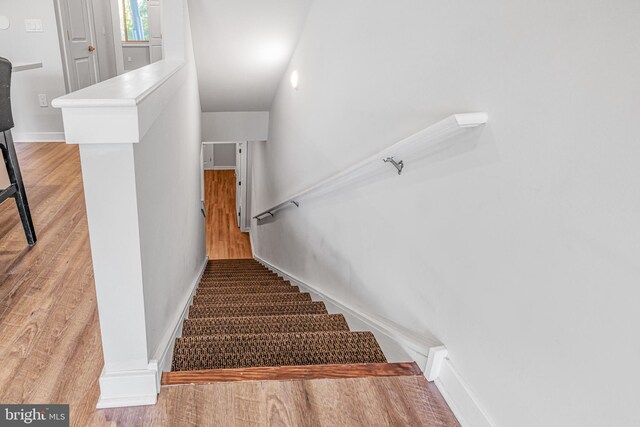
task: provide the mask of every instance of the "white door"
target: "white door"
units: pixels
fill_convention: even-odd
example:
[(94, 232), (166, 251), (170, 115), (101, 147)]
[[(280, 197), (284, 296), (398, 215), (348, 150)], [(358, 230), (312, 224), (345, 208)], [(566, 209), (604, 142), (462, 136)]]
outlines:
[(95, 35), (92, 5), (90, 0), (58, 0), (61, 23), (61, 33), (65, 43), (65, 65), (69, 82), (69, 90), (74, 91), (87, 87), (100, 81), (98, 68)]
[(214, 169), (214, 145), (212, 144), (203, 144), (203, 166), (205, 170), (210, 170)]
[(163, 58), (162, 45), (161, 18), (160, 0), (148, 0), (147, 6), (148, 10), (149, 38), (149, 44), (150, 62), (153, 63), (162, 59)]

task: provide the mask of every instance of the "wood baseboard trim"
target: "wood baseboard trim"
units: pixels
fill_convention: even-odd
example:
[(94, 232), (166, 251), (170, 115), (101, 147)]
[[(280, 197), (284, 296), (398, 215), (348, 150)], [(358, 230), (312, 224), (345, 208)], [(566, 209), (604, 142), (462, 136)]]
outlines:
[(415, 362), (400, 363), (357, 364), (339, 365), (288, 366), (284, 367), (259, 367), (232, 369), (220, 369), (189, 371), (163, 372), (161, 385), (173, 385), (196, 384), (219, 382), (259, 381), (277, 380), (281, 381), (286, 380), (333, 379), (372, 377), (407, 376), (419, 376), (423, 373)]

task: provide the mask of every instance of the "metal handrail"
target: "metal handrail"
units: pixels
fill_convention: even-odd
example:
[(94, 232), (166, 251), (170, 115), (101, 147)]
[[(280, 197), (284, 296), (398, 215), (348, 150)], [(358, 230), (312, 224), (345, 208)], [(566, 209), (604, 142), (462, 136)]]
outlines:
[(293, 205), (299, 208), (301, 199), (337, 187), (342, 183), (350, 181), (354, 178), (377, 172), (384, 163), (390, 163), (397, 171), (400, 176), (405, 168), (404, 158), (417, 157), (427, 152), (431, 148), (457, 135), (462, 131), (485, 124), (488, 120), (488, 114), (483, 112), (455, 114), (420, 131), (365, 159), (342, 171), (307, 188), (263, 211), (252, 218), (259, 221), (268, 217), (274, 217), (277, 212)]

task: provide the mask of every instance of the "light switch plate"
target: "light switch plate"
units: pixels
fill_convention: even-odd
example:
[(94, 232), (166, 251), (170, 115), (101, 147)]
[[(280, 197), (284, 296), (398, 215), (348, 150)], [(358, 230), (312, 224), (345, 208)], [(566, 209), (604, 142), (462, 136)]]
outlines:
[(41, 19), (26, 19), (24, 20), (25, 26), (25, 30), (28, 32), (43, 32), (43, 28), (42, 21)]
[(47, 95), (45, 94), (39, 94), (38, 96), (39, 106), (42, 107), (47, 107), (48, 105)]

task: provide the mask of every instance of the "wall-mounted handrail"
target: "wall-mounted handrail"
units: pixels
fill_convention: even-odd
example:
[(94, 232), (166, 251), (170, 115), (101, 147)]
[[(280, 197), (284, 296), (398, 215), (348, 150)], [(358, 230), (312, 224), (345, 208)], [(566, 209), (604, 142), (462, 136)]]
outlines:
[(259, 221), (268, 217), (273, 217), (275, 213), (292, 205), (298, 207), (303, 198), (329, 191), (338, 187), (363, 178), (391, 166), (401, 175), (405, 167), (404, 161), (409, 158), (418, 158), (429, 152), (429, 148), (432, 148), (468, 129), (485, 124), (488, 119), (487, 113), (481, 112), (471, 113), (455, 114), (416, 133), (332, 176), (286, 199), (253, 217)]

